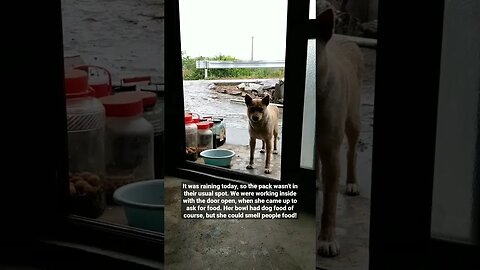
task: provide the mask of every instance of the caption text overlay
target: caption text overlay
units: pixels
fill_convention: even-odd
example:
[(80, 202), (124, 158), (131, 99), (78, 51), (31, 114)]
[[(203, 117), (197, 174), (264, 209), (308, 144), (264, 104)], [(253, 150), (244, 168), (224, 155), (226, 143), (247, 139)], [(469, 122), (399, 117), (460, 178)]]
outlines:
[(181, 204), (182, 218), (187, 219), (298, 219), (298, 213), (296, 212), (297, 194), (298, 185), (290, 183), (286, 184), (266, 184), (262, 185), (254, 184), (202, 184), (182, 183), (182, 195)]

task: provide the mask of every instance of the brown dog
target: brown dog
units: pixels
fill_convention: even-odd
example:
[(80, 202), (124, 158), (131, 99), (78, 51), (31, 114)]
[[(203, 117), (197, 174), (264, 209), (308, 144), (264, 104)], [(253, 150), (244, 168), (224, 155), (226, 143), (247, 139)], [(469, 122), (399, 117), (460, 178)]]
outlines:
[[(266, 175), (272, 173), (270, 162), (272, 153), (277, 155), (278, 120), (279, 122), (279, 111), (277, 107), (273, 105), (269, 105), (270, 100), (270, 96), (268, 95), (261, 99), (257, 98), (253, 99), (248, 93), (245, 97), (245, 103), (247, 106), (247, 114), (249, 122), (250, 148), (250, 160), (247, 169), (253, 169), (254, 161), (254, 155), (256, 144), (256, 139), (262, 140), (262, 148), (261, 153), (265, 153), (266, 149), (265, 171)], [(273, 152), (272, 149), (272, 142), (273, 144)]]
[(356, 175), (356, 146), (360, 131), (360, 95), (361, 77), (363, 70), (363, 57), (360, 49), (355, 43), (342, 40), (336, 37), (332, 37), (334, 24), (334, 13), (332, 9), (327, 9), (321, 13), (317, 12), (317, 26), (319, 30), (316, 42), (316, 128), (315, 133), (316, 155), (316, 177), (318, 186), (323, 179), (323, 210), (321, 220), (321, 229), (318, 238), (317, 252), (323, 256), (336, 256), (339, 252), (339, 246), (335, 237), (337, 193), (340, 170), (339, 157), (340, 149), (346, 133), (348, 141), (346, 195), (358, 195)]

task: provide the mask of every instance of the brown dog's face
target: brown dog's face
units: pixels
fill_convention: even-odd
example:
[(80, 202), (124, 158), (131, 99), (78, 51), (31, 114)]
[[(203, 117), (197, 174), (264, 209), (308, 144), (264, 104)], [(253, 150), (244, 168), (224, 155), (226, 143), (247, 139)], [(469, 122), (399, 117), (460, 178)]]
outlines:
[(267, 95), (262, 99), (257, 98), (253, 99), (248, 93), (245, 97), (245, 103), (247, 106), (247, 114), (250, 121), (254, 122), (258, 122), (262, 120), (264, 116), (266, 110), (269, 103), (269, 96)]

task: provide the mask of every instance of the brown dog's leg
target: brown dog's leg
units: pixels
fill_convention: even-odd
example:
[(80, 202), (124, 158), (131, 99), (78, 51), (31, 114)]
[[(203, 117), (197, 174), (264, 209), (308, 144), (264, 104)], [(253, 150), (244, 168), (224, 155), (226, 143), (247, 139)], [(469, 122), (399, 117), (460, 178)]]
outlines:
[(347, 156), (347, 173), (346, 190), (346, 194), (352, 196), (360, 195), (359, 194), (356, 177), (356, 147), (358, 140), (360, 131), (359, 130), (359, 125), (357, 121), (351, 119), (347, 119), (346, 128), (346, 133), (348, 141), (349, 146)]
[(320, 147), (319, 154), (322, 166), (323, 186), (323, 210), (321, 220), (321, 230), (318, 239), (319, 240), (318, 247), (318, 253), (323, 256), (330, 257), (338, 255), (339, 251), (339, 245), (335, 238), (335, 228), (337, 196), (337, 190), (339, 175), (339, 152), (340, 146), (335, 144), (336, 145), (324, 145), (327, 147)]
[(278, 130), (276, 129), (274, 129), (273, 136), (274, 134), (273, 141), (273, 152), (271, 153), (275, 154), (278, 154), (277, 147), (277, 146)]
[(266, 154), (265, 167), (265, 171), (263, 171), (267, 174), (270, 174), (272, 171), (270, 165), (271, 156), (272, 152), (272, 138), (268, 138), (270, 139), (265, 140), (266, 148)]
[(265, 153), (265, 140), (262, 140), (262, 150), (261, 148), (260, 153)]
[(249, 166), (248, 164), (246, 168), (249, 169), (253, 169), (254, 159), (254, 152), (256, 144), (256, 139), (251, 137), (250, 138), (250, 143), (249, 141), (250, 149), (250, 155)]

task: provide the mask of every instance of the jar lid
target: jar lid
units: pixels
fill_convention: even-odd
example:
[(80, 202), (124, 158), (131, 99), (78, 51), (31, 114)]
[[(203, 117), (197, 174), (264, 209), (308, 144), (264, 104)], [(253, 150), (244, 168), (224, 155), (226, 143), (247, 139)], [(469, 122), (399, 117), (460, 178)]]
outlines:
[(209, 121), (208, 124), (209, 122), (209, 127), (212, 127), (214, 124), (214, 122)]
[(200, 117), (197, 115), (193, 115), (192, 113), (192, 119), (194, 123), (199, 123), (200, 121)]
[(217, 118), (214, 118), (213, 121), (215, 123), (220, 123), (223, 121)]
[(157, 96), (155, 93), (147, 91), (136, 91), (141, 98), (143, 102), (144, 107), (154, 107), (157, 101)]
[(209, 122), (200, 122), (196, 124), (198, 129), (200, 130), (204, 130), (209, 129), (210, 125)]
[(105, 107), (106, 117), (129, 117), (138, 115), (143, 113), (143, 104), (142, 100), (138, 95), (125, 93), (121, 95), (117, 94), (110, 96), (106, 96), (99, 99)]
[(90, 95), (88, 83), (88, 76), (87, 72), (80, 70), (71, 69), (66, 71), (64, 77), (64, 87), (66, 98), (72, 98), (85, 97)]
[(184, 117), (184, 122), (187, 123), (192, 123), (192, 115), (190, 114), (185, 114)]
[(157, 100), (155, 93), (143, 91), (126, 91), (128, 92), (123, 92), (116, 94), (119, 95), (133, 95), (138, 97), (142, 100), (144, 109), (146, 107), (153, 107), (155, 104)]

